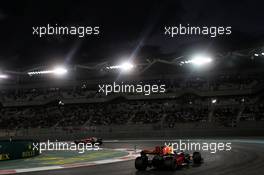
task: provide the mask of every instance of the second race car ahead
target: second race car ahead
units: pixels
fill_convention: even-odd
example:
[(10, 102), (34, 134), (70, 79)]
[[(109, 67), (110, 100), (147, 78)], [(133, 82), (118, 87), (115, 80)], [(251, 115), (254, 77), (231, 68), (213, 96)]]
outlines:
[(103, 142), (101, 138), (92, 137), (88, 137), (90, 138), (87, 138), (79, 140), (75, 140), (74, 142), (75, 144), (84, 143), (85, 144), (90, 143), (94, 145), (96, 142), (98, 145), (102, 145)]

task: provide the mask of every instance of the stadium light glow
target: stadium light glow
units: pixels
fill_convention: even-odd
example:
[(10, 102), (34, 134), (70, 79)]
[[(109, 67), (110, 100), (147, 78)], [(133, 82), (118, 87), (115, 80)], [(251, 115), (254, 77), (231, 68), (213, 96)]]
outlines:
[(194, 64), (198, 66), (204, 65), (212, 62), (212, 58), (208, 57), (209, 56), (198, 55), (196, 56), (195, 56), (190, 60), (189, 61), (189, 62)]
[(129, 62), (125, 62), (121, 64), (121, 69), (124, 71), (129, 71), (133, 69), (134, 67), (135, 66), (131, 63)]
[(67, 73), (68, 72), (66, 68), (62, 67), (55, 67), (57, 68), (53, 69), (52, 73), (56, 74), (57, 75), (63, 75)]
[(45, 74), (49, 74), (62, 75), (66, 74), (68, 71), (66, 68), (62, 67), (57, 67), (51, 70), (36, 71), (32, 71), (27, 73), (29, 76), (36, 75)]
[(126, 72), (130, 71), (135, 67), (132, 63), (128, 62), (125, 62), (119, 65), (117, 65), (106, 67), (108, 69), (121, 69), (121, 70)]
[(179, 62), (179, 65), (189, 64), (193, 64), (197, 66), (200, 66), (208, 64), (212, 62), (214, 60), (209, 56), (203, 55), (199, 54), (201, 55), (195, 55), (188, 60), (184, 60)]
[(211, 103), (214, 104), (217, 102), (217, 99), (212, 99)]
[(257, 57), (260, 55), (256, 53), (253, 55)]
[(51, 70), (47, 70), (45, 71), (34, 71), (26, 73), (29, 75), (29, 76), (41, 74), (48, 74), (53, 72)]
[(264, 56), (264, 52), (262, 52), (261, 55)]
[(0, 79), (7, 79), (8, 77), (8, 75), (2, 74), (0, 74)]

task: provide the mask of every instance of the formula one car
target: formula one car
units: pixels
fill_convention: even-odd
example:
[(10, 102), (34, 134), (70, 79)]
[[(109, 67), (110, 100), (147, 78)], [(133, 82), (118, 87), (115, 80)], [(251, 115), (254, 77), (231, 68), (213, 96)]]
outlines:
[(98, 145), (102, 145), (103, 142), (101, 138), (91, 137), (89, 138), (87, 138), (79, 140), (74, 141), (74, 142), (76, 145), (80, 143), (84, 143), (85, 144), (90, 143), (94, 145), (96, 142)]
[[(158, 146), (153, 150), (145, 150), (141, 151), (141, 156), (136, 158), (135, 161), (135, 168), (140, 171), (143, 171), (147, 169), (147, 167), (153, 167), (158, 169), (175, 170), (176, 168), (191, 164), (200, 164), (203, 160), (200, 153), (199, 152), (195, 152), (192, 154), (187, 154), (183, 152), (178, 152), (180, 153), (173, 152), (171, 147), (167, 146)], [(149, 157), (153, 157), (152, 159)]]

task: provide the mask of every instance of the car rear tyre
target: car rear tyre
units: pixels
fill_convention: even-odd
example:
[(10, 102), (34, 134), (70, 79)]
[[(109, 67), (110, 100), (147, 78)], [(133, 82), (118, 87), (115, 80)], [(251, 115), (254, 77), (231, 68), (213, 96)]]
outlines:
[(164, 161), (164, 165), (165, 169), (170, 170), (175, 170), (176, 168), (176, 163), (173, 157), (166, 157)]
[(200, 152), (194, 152), (193, 155), (193, 163), (198, 164), (200, 164), (202, 160), (202, 158)]
[(148, 162), (147, 158), (143, 157), (137, 157), (135, 160), (135, 168), (140, 171), (142, 171), (146, 170), (147, 166), (147, 160)]

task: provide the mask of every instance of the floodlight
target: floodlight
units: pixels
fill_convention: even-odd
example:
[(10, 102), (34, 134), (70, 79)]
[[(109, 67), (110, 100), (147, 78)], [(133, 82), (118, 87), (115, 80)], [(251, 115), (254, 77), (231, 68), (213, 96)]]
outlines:
[(49, 74), (53, 72), (54, 71), (49, 70), (45, 70), (43, 71), (34, 71), (28, 72), (26, 73), (30, 76), (35, 75), (45, 74)]
[(60, 100), (58, 103), (60, 105), (64, 105), (64, 102)]
[(52, 72), (57, 75), (63, 75), (67, 73), (68, 71), (66, 68), (62, 67), (56, 67), (55, 70), (54, 68)]
[(210, 56), (196, 55), (198, 56), (194, 56), (189, 62), (199, 66), (207, 64), (211, 62), (212, 62), (212, 58), (208, 57)]
[(108, 69), (121, 69), (121, 71), (128, 72), (130, 71), (135, 67), (132, 63), (128, 62), (124, 62), (124, 63), (117, 65), (109, 66), (105, 68)]
[(0, 79), (4, 79), (8, 78), (8, 76), (4, 74), (0, 74)]
[(217, 102), (217, 99), (212, 99), (211, 103), (214, 104)]
[(63, 75), (67, 73), (68, 71), (66, 68), (62, 67), (54, 67), (56, 68), (50, 70), (34, 71), (28, 72), (26, 73), (30, 76), (34, 75), (47, 74)]
[(260, 55), (256, 53), (253, 55), (257, 57)]
[(121, 64), (120, 67), (123, 71), (129, 71), (133, 69), (134, 67), (135, 66), (131, 63), (129, 62), (125, 62)]
[(264, 56), (264, 52), (262, 52), (261, 55)]

